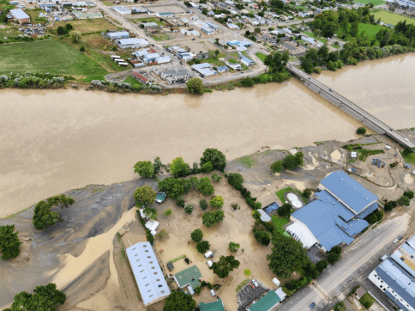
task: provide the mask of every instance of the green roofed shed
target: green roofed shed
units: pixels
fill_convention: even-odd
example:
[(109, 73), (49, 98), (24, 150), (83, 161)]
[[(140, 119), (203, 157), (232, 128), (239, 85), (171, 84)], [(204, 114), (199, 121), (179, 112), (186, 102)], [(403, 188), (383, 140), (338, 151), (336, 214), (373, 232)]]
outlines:
[(249, 308), (249, 311), (267, 311), (271, 309), (276, 304), (281, 301), (280, 297), (277, 295), (275, 291), (270, 291), (258, 301)]
[(224, 308), (223, 303), (219, 297), (218, 300), (214, 302), (208, 303), (202, 303), (202, 302), (199, 304), (201, 312), (202, 311), (225, 311)]
[(200, 282), (199, 280), (202, 276), (202, 275), (197, 266), (195, 265), (182, 271), (174, 275), (175, 280), (180, 288), (187, 286), (185, 285), (189, 285), (194, 289), (198, 286), (200, 286)]

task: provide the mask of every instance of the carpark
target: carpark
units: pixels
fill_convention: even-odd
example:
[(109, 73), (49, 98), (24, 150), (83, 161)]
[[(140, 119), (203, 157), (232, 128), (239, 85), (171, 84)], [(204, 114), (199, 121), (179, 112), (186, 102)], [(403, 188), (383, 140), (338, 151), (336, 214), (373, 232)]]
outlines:
[(253, 289), (249, 283), (253, 284), (251, 281), (239, 291), (237, 295), (237, 299), (239, 307), (238, 308), (239, 311), (246, 311), (245, 307), (250, 304), (254, 301), (256, 300), (268, 290), (264, 285), (258, 281), (257, 280), (258, 286)]

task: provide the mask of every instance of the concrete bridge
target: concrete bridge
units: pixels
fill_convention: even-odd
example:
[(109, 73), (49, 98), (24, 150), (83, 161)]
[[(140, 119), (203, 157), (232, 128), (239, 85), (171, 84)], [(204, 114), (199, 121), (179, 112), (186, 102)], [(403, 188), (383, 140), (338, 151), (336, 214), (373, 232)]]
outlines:
[(386, 134), (404, 146), (413, 148), (416, 146), (411, 142), (389, 126), (366, 111), (353, 103), (347, 99), (313, 78), (301, 70), (291, 65), (287, 65), (285, 68), (295, 75), (311, 89), (316, 92), (329, 101), (343, 110), (354, 118), (360, 121), (377, 133), (382, 134)]

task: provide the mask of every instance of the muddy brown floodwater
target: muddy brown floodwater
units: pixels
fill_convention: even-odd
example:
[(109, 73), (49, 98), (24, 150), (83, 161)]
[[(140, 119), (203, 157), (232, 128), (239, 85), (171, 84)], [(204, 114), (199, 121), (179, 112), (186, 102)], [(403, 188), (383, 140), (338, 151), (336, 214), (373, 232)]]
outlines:
[[(20, 90), (10, 89), (0, 90), (0, 217), (10, 215), (47, 197), (89, 184), (107, 184), (134, 179), (133, 164), (140, 160), (152, 160), (158, 155), (165, 164), (180, 155), (189, 163), (198, 161), (205, 148), (214, 147), (224, 152), (229, 160), (253, 153), (265, 146), (275, 149), (285, 149), (312, 144), (313, 142), (334, 139), (345, 140), (352, 139), (359, 123), (304, 86), (296, 78), (287, 83), (260, 85), (250, 89), (239, 89), (228, 92), (215, 92), (199, 97), (179, 94), (166, 96), (134, 95), (125, 95), (79, 90)], [(381, 90), (390, 90), (390, 80), (400, 80), (405, 87), (400, 90), (400, 106), (394, 110), (399, 121), (393, 125), (399, 128), (414, 126), (410, 120), (414, 114), (414, 79), (403, 80), (399, 69), (395, 71), (397, 78), (391, 77), (390, 69), (398, 67), (412, 76), (414, 72), (414, 55), (406, 55), (378, 61), (377, 66), (365, 65), (343, 69), (349, 78), (352, 74), (363, 81), (387, 77), (374, 84)], [(369, 103), (375, 100), (372, 91), (362, 95)], [(332, 83), (344, 77), (328, 76)], [(349, 81), (351, 88), (359, 88), (355, 80)], [(384, 101), (383, 108), (389, 110), (390, 102)], [(353, 100), (352, 92), (344, 94)], [(393, 87), (392, 92), (399, 95)], [(413, 69), (408, 68), (408, 61)]]

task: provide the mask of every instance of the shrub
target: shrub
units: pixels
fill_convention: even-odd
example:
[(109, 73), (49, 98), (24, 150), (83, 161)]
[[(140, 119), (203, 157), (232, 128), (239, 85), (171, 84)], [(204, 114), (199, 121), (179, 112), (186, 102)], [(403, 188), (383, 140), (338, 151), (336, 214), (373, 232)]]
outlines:
[(197, 243), (196, 247), (198, 252), (202, 253), (206, 253), (209, 249), (210, 247), (210, 243), (207, 241), (202, 241), (198, 243)]
[(381, 210), (377, 209), (366, 217), (364, 218), (368, 223), (373, 224), (383, 219), (384, 214)]
[(201, 292), (201, 288), (202, 287), (198, 286), (194, 289), (195, 294), (200, 294)]
[(388, 212), (392, 210), (397, 207), (397, 202), (395, 201), (388, 201), (384, 206), (384, 210)]
[(410, 202), (410, 199), (408, 197), (404, 196), (403, 196), (399, 198), (397, 202), (399, 204), (397, 205), (404, 206), (409, 206)]
[(206, 210), (208, 207), (208, 203), (205, 199), (201, 199), (199, 202), (199, 204), (202, 210)]
[(193, 209), (193, 205), (191, 204), (187, 204), (184, 208), (185, 213), (190, 214), (192, 213)]
[(147, 230), (146, 237), (150, 244), (153, 245), (154, 239), (153, 235), (151, 234), (150, 230)]
[(185, 206), (185, 199), (181, 196), (179, 196), (176, 200), (176, 205), (182, 208), (186, 207)]
[(249, 77), (247, 77), (243, 78), (240, 82), (241, 86), (246, 87), (250, 87), (254, 86), (255, 83), (253, 79)]
[(364, 127), (359, 127), (356, 131), (357, 134), (360, 135), (365, 135), (366, 133), (366, 128)]
[(205, 226), (208, 227), (214, 226), (220, 222), (222, 222), (224, 217), (224, 212), (221, 210), (216, 210), (218, 211), (206, 212), (204, 213), (202, 217), (202, 221)]
[(342, 248), (339, 246), (334, 246), (330, 251), (330, 253), (334, 253), (340, 255), (342, 252)]
[(142, 177), (151, 178), (153, 175), (155, 171), (153, 164), (149, 161), (138, 161), (134, 166), (134, 172), (139, 174)]
[(303, 194), (304, 197), (309, 198), (311, 196), (313, 189), (307, 188), (305, 188), (305, 189), (302, 194)]
[(324, 258), (323, 260), (321, 260), (316, 263), (316, 267), (319, 272), (322, 273), (327, 267), (327, 262)]
[(214, 182), (220, 182), (223, 178), (222, 176), (216, 173), (214, 173), (211, 177)]
[(283, 168), (282, 163), (283, 162), (279, 160), (279, 161), (274, 162), (270, 167), (270, 168), (272, 172), (272, 173), (281, 172)]
[(191, 234), (191, 237), (193, 241), (197, 243), (201, 242), (203, 237), (203, 232), (199, 229), (194, 230)]
[(197, 188), (203, 195), (213, 195), (215, 190), (213, 186), (211, 185), (210, 178), (208, 177), (203, 177), (205, 178), (201, 178)]
[(260, 243), (266, 246), (268, 246), (270, 242), (270, 236), (267, 232), (263, 231), (258, 231), (254, 233), (255, 239)]
[(244, 180), (241, 174), (237, 173), (229, 173), (227, 177), (228, 183), (234, 187), (234, 188), (238, 190), (242, 190), (243, 187), (242, 184), (244, 181)]
[(191, 78), (186, 84), (188, 93), (193, 94), (204, 94), (205, 88), (202, 80), (198, 78)]
[(235, 252), (237, 252), (240, 247), (240, 244), (232, 242), (231, 243), (230, 241), (229, 246), (230, 251)]
[(237, 203), (232, 203), (231, 206), (234, 210), (238, 209), (238, 207), (239, 207)]
[(259, 211), (256, 210), (252, 212), (252, 215), (255, 220), (260, 220), (261, 214)]
[(409, 198), (410, 199), (412, 199), (414, 196), (414, 192), (412, 191), (405, 191), (403, 194), (403, 196), (405, 196)]
[(262, 204), (259, 202), (255, 202), (253, 208), (255, 210), (261, 209), (262, 208)]
[(201, 170), (202, 172), (207, 173), (212, 172), (213, 168), (213, 166), (211, 162), (209, 162), (205, 163), (203, 166), (202, 164)]
[(80, 49), (81, 52), (85, 52), (86, 51), (84, 46), (81, 46)]
[(332, 264), (338, 261), (340, 257), (340, 254), (334, 253), (333, 253), (332, 252), (327, 255), (327, 259), (330, 264)]
[(222, 208), (223, 204), (224, 204), (224, 200), (223, 200), (222, 196), (215, 196), (217, 197), (213, 197), (210, 201), (210, 205), (214, 207), (219, 209)]

